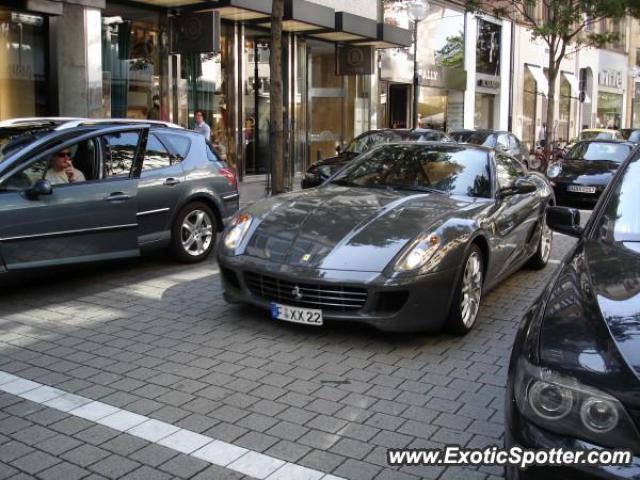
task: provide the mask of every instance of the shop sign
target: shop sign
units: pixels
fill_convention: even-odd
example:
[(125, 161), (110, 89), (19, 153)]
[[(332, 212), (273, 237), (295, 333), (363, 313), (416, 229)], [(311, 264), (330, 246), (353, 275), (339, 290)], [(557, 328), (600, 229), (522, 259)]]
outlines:
[(420, 85), (425, 87), (440, 88), (465, 91), (466, 87), (466, 71), (460, 69), (444, 67), (435, 65), (425, 65), (420, 67), (419, 78)]
[(610, 69), (605, 69), (600, 71), (598, 78), (600, 87), (601, 86), (619, 89), (623, 89), (623, 74), (621, 71)]
[(204, 12), (187, 13), (171, 18), (171, 36), (172, 40), (171, 47), (171, 53), (183, 54), (202, 53), (218, 53), (220, 50), (220, 17), (218, 12), (210, 11)]
[(477, 80), (477, 86), (480, 87), (495, 90), (499, 90), (501, 84), (499, 79), (484, 79), (482, 78)]
[(336, 71), (337, 75), (347, 76), (350, 75), (369, 75), (373, 74), (373, 46), (337, 46)]

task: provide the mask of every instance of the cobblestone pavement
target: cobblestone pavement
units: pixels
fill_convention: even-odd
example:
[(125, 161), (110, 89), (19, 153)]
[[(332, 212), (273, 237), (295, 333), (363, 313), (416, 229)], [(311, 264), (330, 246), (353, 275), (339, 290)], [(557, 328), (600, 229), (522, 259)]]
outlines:
[[(541, 272), (522, 270), (484, 298), (477, 328), (464, 338), (441, 335), (390, 335), (363, 328), (335, 325), (318, 329), (270, 321), (265, 312), (247, 307), (227, 306), (223, 300), (217, 266), (213, 260), (197, 266), (180, 266), (161, 256), (39, 277), (0, 294), (0, 370), (297, 464), (347, 479), (501, 479), (500, 468), (387, 467), (386, 448), (440, 447), (452, 443), (478, 447), (502, 443), (504, 388), (509, 354), (519, 319), (551, 277), (559, 260), (574, 242), (557, 234), (552, 258), (557, 260)], [(150, 479), (179, 478), (214, 479), (243, 478), (239, 474), (121, 432), (3, 392), (0, 396), (0, 478), (104, 478)]]

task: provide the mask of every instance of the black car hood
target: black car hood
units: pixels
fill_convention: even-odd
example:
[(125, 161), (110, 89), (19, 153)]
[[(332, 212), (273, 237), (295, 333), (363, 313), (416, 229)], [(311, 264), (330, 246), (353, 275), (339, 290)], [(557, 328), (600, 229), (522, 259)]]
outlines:
[(564, 160), (562, 163), (562, 170), (557, 180), (574, 181), (577, 183), (585, 183), (591, 185), (606, 185), (620, 165), (618, 162), (607, 160), (592, 160), (588, 161), (578, 160)]
[(359, 155), (355, 153), (346, 152), (342, 152), (342, 153), (334, 157), (330, 157), (319, 160), (313, 164), (319, 166), (327, 166), (342, 165), (348, 162), (352, 159)]
[(584, 382), (611, 393), (625, 403), (640, 424), (640, 254), (622, 245), (610, 245), (597, 240), (586, 240), (578, 248), (571, 262), (564, 266), (546, 306), (540, 341), (540, 357), (543, 364), (572, 375)]
[(244, 254), (279, 263), (294, 266), (320, 269), (382, 272), (407, 243), (413, 240), (421, 233), (427, 231), (443, 217), (470, 204), (439, 193), (416, 194), (378, 189), (328, 186), (321, 188), (279, 196), (252, 206), (247, 212), (258, 220)]

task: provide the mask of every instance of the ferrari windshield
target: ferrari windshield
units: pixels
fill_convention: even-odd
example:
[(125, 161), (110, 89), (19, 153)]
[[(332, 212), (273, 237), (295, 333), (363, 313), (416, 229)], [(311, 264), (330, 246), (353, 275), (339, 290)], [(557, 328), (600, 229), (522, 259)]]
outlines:
[(489, 198), (491, 194), (491, 178), (488, 153), (484, 150), (454, 145), (397, 144), (381, 146), (363, 155), (335, 176), (331, 183), (356, 187), (384, 188), (413, 191), (438, 191), (444, 193)]
[(566, 157), (567, 160), (582, 160), (587, 161), (608, 160), (620, 163), (625, 160), (631, 150), (631, 146), (623, 143), (599, 142), (585, 142), (576, 144), (568, 153)]

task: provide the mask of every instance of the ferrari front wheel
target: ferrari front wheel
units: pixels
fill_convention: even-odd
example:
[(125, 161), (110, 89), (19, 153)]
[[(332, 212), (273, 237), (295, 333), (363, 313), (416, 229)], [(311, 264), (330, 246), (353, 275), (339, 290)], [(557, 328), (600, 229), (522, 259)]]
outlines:
[(467, 253), (463, 264), (463, 268), (457, 286), (446, 327), (447, 331), (459, 335), (463, 335), (469, 332), (475, 325), (479, 311), (480, 303), (482, 295), (483, 279), (483, 258), (482, 253), (477, 245), (473, 244)]

